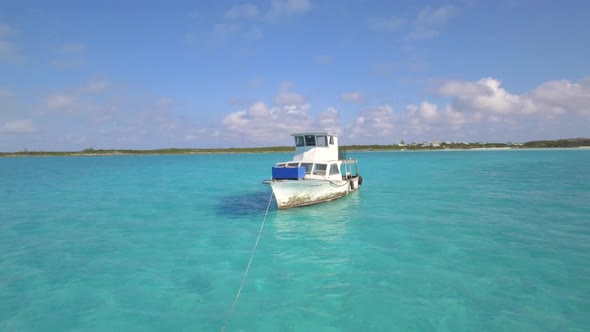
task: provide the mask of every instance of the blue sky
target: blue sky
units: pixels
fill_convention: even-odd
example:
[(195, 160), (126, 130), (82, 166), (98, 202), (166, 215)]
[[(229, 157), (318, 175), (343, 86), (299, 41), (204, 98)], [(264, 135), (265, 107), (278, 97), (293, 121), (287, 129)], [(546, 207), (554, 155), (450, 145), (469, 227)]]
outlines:
[(291, 0), (243, 1), (22, 1), (0, 3), (0, 151), (43, 150), (78, 150), (89, 148), (244, 147), (290, 145), (292, 131), (326, 130), (341, 135), (342, 144), (386, 144), (426, 140), (517, 142), (532, 140), (590, 136), (590, 3), (586, 1), (337, 1)]

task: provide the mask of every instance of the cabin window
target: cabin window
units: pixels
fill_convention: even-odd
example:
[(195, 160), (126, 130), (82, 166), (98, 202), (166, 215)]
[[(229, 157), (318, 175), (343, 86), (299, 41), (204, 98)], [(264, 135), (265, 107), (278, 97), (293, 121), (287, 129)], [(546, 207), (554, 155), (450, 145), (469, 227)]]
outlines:
[(314, 146), (316, 145), (315, 136), (313, 135), (305, 135), (305, 145), (308, 146)]
[(313, 174), (316, 175), (326, 175), (327, 164), (315, 164), (313, 171)]
[(323, 147), (327, 146), (327, 137), (325, 136), (317, 136), (316, 139), (316, 144), (317, 146), (321, 146)]
[(331, 164), (330, 166), (330, 170), (329, 175), (338, 175), (340, 174), (339, 169), (337, 164)]
[(287, 166), (290, 167), (296, 167), (300, 164), (296, 162), (297, 163), (288, 163)]
[(304, 167), (305, 167), (305, 173), (307, 174), (311, 174), (313, 166), (313, 163), (301, 163), (301, 166)]
[(303, 136), (296, 136), (295, 139), (295, 143), (297, 147), (303, 146), (305, 145), (304, 142)]
[(334, 145), (334, 136), (329, 136), (329, 143), (330, 145)]
[(277, 162), (276, 167), (282, 168), (283, 167), (285, 167), (285, 163), (278, 163)]

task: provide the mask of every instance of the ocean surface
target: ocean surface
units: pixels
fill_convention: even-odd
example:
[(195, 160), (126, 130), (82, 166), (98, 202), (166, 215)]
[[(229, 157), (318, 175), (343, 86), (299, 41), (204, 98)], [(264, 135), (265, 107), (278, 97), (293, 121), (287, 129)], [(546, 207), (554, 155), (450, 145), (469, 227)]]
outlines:
[(232, 308), (269, 202), (270, 190), (260, 182), (269, 177), (274, 162), (290, 159), (291, 154), (225, 154), (203, 155), (0, 158), (0, 331), (279, 331), (590, 331), (590, 150), (541, 150), (348, 153), (357, 158), (364, 181), (360, 192), (330, 203), (279, 211), (273, 200), (243, 290)]

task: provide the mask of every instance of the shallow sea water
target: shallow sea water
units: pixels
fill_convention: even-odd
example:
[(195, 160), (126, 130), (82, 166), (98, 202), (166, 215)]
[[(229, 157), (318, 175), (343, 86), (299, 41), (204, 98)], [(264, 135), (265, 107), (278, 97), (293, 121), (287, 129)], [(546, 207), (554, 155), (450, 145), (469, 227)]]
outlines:
[(590, 320), (590, 150), (552, 150), (348, 153), (357, 158), (364, 181), (361, 191), (337, 201), (314, 206), (278, 211), (273, 200), (244, 288), (233, 310), (232, 305), (269, 202), (270, 190), (259, 182), (270, 176), (270, 167), (277, 161), (290, 159), (290, 154), (0, 158), (0, 331), (219, 331), (225, 326), (225, 331), (588, 331)]

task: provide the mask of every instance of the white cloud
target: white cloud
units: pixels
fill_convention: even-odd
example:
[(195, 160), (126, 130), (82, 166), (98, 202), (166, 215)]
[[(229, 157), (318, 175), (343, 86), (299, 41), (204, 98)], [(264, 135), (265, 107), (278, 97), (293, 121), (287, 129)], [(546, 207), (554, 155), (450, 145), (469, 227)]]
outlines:
[[(219, 134), (218, 128), (209, 128), (211, 124), (204, 127), (198, 124), (198, 110), (191, 109), (180, 102), (164, 96), (160, 98), (152, 96), (146, 98), (145, 91), (135, 91), (126, 86), (124, 91), (117, 90), (118, 85), (110, 83), (107, 79), (95, 79), (71, 87), (62, 91), (55, 91), (39, 100), (36, 106), (30, 107), (17, 104), (12, 105), (12, 98), (0, 98), (0, 110), (10, 110), (6, 113), (0, 112), (0, 131), (6, 139), (0, 139), (0, 150), (18, 150), (25, 146), (30, 150), (79, 150), (90, 147), (119, 149), (124, 148), (146, 149), (174, 147), (213, 147), (227, 144)], [(184, 116), (175, 110), (181, 106), (192, 117)], [(35, 135), (12, 137), (7, 134), (35, 133)], [(38, 130), (38, 124), (42, 125), (42, 130)]]
[[(223, 22), (214, 24), (209, 35), (215, 39), (222, 39), (231, 36), (236, 36), (245, 37), (251, 40), (258, 40), (262, 38), (264, 34), (263, 27), (264, 23), (276, 22), (289, 16), (305, 12), (311, 9), (310, 0), (271, 0), (270, 5), (266, 11), (262, 10), (258, 5), (250, 3), (238, 4), (234, 5), (224, 13), (224, 18)], [(195, 45), (198, 39), (196, 33), (186, 33), (183, 39), (184, 44)]]
[[(351, 144), (386, 144), (399, 141), (445, 140), (488, 141), (522, 141), (534, 139), (587, 136), (590, 131), (590, 78), (577, 81), (561, 80), (547, 81), (526, 93), (515, 93), (505, 88), (500, 80), (490, 77), (475, 81), (442, 81), (435, 90), (442, 101), (423, 100), (395, 110), (390, 105), (379, 105), (362, 110), (346, 123), (340, 123), (344, 114), (333, 108), (328, 108), (321, 112), (312, 113), (305, 97), (296, 92), (293, 82), (282, 82), (273, 103), (243, 101), (237, 111), (226, 115), (221, 123), (215, 124), (208, 123), (206, 129), (197, 124), (198, 120), (183, 116), (174, 110), (181, 106), (186, 113), (196, 117), (199, 110), (186, 109), (182, 102), (166, 97), (146, 98), (144, 93), (121, 96), (115, 90), (116, 86), (105, 79), (95, 79), (46, 96), (40, 102), (44, 113), (27, 115), (24, 109), (4, 104), (4, 109), (15, 109), (20, 120), (0, 118), (0, 131), (4, 134), (33, 133), (59, 149), (94, 148), (134, 148), (226, 146), (253, 146), (291, 145), (291, 139), (288, 134), (296, 131), (325, 130), (342, 135)], [(362, 93), (354, 91), (339, 97), (353, 101), (364, 100)], [(0, 88), (0, 100), (7, 100), (13, 92)], [(77, 123), (66, 128), (63, 123)], [(42, 124), (42, 131), (34, 124)], [(1, 146), (8, 146), (5, 139)]]
[(530, 93), (530, 99), (541, 108), (550, 109), (559, 112), (566, 112), (571, 111), (586, 115), (590, 115), (590, 79), (585, 79), (575, 83), (565, 80), (551, 81), (543, 83)]
[(481, 94), (486, 94), (489, 90), (489, 86), (485, 83), (486, 81), (495, 80), (491, 78), (486, 78), (488, 79), (483, 79), (477, 82), (455, 81), (445, 81), (438, 87), (438, 91), (440, 95), (447, 96), (453, 96), (464, 97)]
[(339, 134), (342, 130), (339, 123), (339, 112), (333, 108), (329, 108), (318, 114), (315, 120), (309, 113), (309, 106), (304, 97), (292, 91), (294, 83), (285, 81), (280, 84), (279, 92), (275, 99), (275, 107), (268, 107), (264, 102), (258, 102), (243, 110), (231, 113), (224, 118), (223, 125), (227, 136), (243, 145), (252, 142), (256, 144), (270, 146), (290, 143), (288, 133), (315, 130), (325, 130)]
[(443, 116), (446, 120), (451, 126), (451, 128), (456, 130), (457, 129), (461, 128), (466, 122), (466, 118), (464, 113), (458, 112), (452, 109), (451, 107), (447, 106), (443, 114)]
[(408, 36), (407, 39), (411, 40), (415, 40), (432, 38), (440, 34), (440, 32), (444, 25), (457, 14), (456, 8), (450, 5), (443, 5), (445, 6), (435, 7), (428, 6), (421, 10), (413, 24), (414, 27), (412, 31)]
[(95, 97), (99, 97), (109, 91), (109, 81), (102, 79), (95, 79), (87, 82), (87, 83), (76, 86), (68, 90), (52, 94), (47, 96), (44, 103), (44, 110), (54, 112), (68, 112), (72, 113), (91, 112), (95, 111), (96, 107), (96, 102), (92, 99)]
[(64, 110), (73, 108), (76, 104), (74, 98), (71, 96), (63, 94), (56, 94), (49, 96), (46, 101), (46, 105), (47, 109), (52, 110)]
[(421, 24), (430, 25), (437, 25), (444, 24), (456, 15), (456, 9), (450, 5), (446, 5), (436, 8), (429, 6), (425, 7), (419, 14), (417, 18), (417, 22)]
[(280, 7), (284, 9), (286, 11), (290, 13), (295, 12), (303, 12), (308, 10), (311, 8), (310, 1), (308, 0), (273, 0), (272, 3), (272, 7)]
[(432, 139), (444, 137), (446, 139), (446, 135), (462, 129), (466, 121), (464, 113), (457, 112), (448, 106), (442, 111), (438, 105), (424, 101), (418, 105), (411, 104), (406, 107), (406, 112), (400, 116), (398, 123), (398, 128), (403, 128), (403, 136), (407, 136), (409, 132), (415, 135), (420, 136), (424, 139)]
[[(211, 130), (199, 127), (191, 120), (175, 112), (169, 108), (170, 100), (160, 98), (152, 105), (135, 105), (134, 109), (127, 109), (123, 112), (116, 113), (112, 119), (99, 126), (100, 130), (93, 133), (95, 137), (103, 137), (101, 144), (136, 147), (148, 144), (147, 148), (188, 147), (201, 147), (216, 143), (212, 139)], [(104, 139), (111, 141), (103, 143)]]
[[(396, 112), (389, 104), (363, 109), (349, 123), (341, 123), (341, 113), (333, 107), (313, 114), (304, 97), (295, 92), (293, 82), (281, 83), (273, 106), (262, 102), (253, 103), (225, 116), (219, 127), (209, 124), (207, 128), (200, 127), (190, 119), (174, 112), (178, 102), (167, 97), (155, 98), (145, 104), (143, 95), (133, 100), (104, 97), (113, 93), (111, 89), (82, 89), (82, 87), (101, 86), (90, 81), (67, 91), (53, 94), (46, 99), (45, 108), (52, 110), (51, 119), (70, 119), (74, 112), (81, 129), (69, 129), (68, 137), (62, 134), (64, 140), (53, 139), (66, 147), (77, 144), (98, 147), (120, 147), (143, 148), (191, 146), (264, 146), (291, 145), (290, 133), (299, 131), (324, 130), (338, 134), (352, 144), (387, 144), (400, 141), (446, 140), (487, 141), (521, 141), (539, 138), (560, 138), (586, 136), (590, 129), (590, 79), (574, 82), (563, 80), (545, 82), (527, 93), (518, 94), (510, 92), (496, 78), (484, 78), (477, 81), (446, 81), (441, 83), (435, 91), (448, 102), (435, 103), (430, 100), (408, 105)], [(32, 130), (26, 122), (5, 124), (0, 121), (3, 133)], [(349, 94), (350, 99), (361, 100), (361, 92)]]
[(357, 91), (355, 91), (351, 92), (345, 93), (341, 95), (341, 99), (344, 101), (358, 103), (362, 103), (366, 102), (366, 97), (361, 92)]
[(321, 129), (333, 134), (337, 135), (341, 135), (343, 131), (341, 127), (340, 120), (340, 116), (338, 110), (334, 108), (330, 107), (323, 112), (318, 115), (318, 122), (321, 128)]
[(311, 5), (309, 0), (271, 0), (271, 6), (267, 14), (267, 17), (274, 20), (278, 19), (282, 17), (294, 14), (301, 13), (305, 12), (311, 9)]
[(364, 110), (360, 113), (355, 120), (350, 129), (350, 137), (359, 139), (368, 138), (382, 138), (391, 136), (394, 126), (394, 120), (393, 109), (388, 105), (377, 107)]
[(480, 112), (484, 114), (498, 115), (521, 114), (543, 114), (549, 116), (573, 112), (587, 115), (590, 111), (590, 84), (588, 79), (575, 83), (565, 80), (549, 81), (542, 84), (530, 93), (519, 95), (512, 94), (502, 87), (499, 80), (492, 78), (485, 78), (475, 82), (449, 81), (443, 83), (438, 90), (440, 95), (452, 98), (451, 105), (453, 109), (462, 112)]
[[(293, 83), (283, 81), (279, 95), (285, 102), (274, 107), (268, 107), (263, 103), (256, 103), (248, 108), (228, 115), (223, 122), (227, 135), (239, 139), (244, 144), (272, 145), (289, 144), (275, 141), (286, 133), (308, 130), (325, 130), (339, 134), (353, 144), (389, 144), (403, 139), (407, 141), (443, 140), (476, 141), (523, 141), (541, 138), (562, 138), (584, 136), (590, 131), (590, 80), (571, 82), (566, 80), (545, 82), (529, 93), (515, 94), (505, 89), (499, 80), (492, 78), (484, 78), (475, 82), (457, 81), (442, 82), (435, 91), (440, 95), (449, 99), (447, 104), (438, 104), (428, 100), (415, 104), (410, 104), (396, 113), (389, 104), (363, 109), (349, 124), (341, 124), (340, 114), (335, 108), (329, 108), (313, 117), (308, 111), (309, 106), (296, 98), (285, 98), (293, 90)], [(346, 94), (348, 100), (361, 100), (361, 93)]]
[(360, 112), (352, 124), (343, 134), (352, 139), (355, 144), (390, 144), (404, 139), (408, 142), (457, 137), (462, 135), (466, 116), (447, 107), (442, 111), (438, 105), (425, 101), (417, 105), (411, 103), (401, 112), (395, 112), (391, 106), (385, 105), (369, 108)]
[(529, 93), (514, 94), (503, 88), (499, 80), (492, 78), (485, 78), (475, 82), (455, 81), (442, 82), (436, 91), (441, 95), (450, 98), (448, 104), (441, 106), (429, 101), (407, 105), (403, 111), (395, 113), (388, 105), (367, 109), (360, 112), (349, 129), (344, 134), (353, 138), (361, 144), (380, 144), (402, 140), (410, 141), (437, 140), (497, 141), (502, 142), (587, 136), (590, 131), (590, 80), (586, 79), (576, 82), (564, 80), (544, 82)]
[(267, 107), (262, 101), (254, 104), (247, 109), (229, 114), (223, 119), (223, 124), (230, 136), (239, 137), (251, 142), (262, 143), (268, 146), (278, 145), (278, 142), (285, 142), (286, 133), (308, 130), (313, 127), (313, 123), (309, 114), (307, 105), (299, 106)]
[(501, 114), (517, 112), (521, 111), (525, 105), (519, 96), (511, 94), (502, 87), (499, 80), (492, 78), (487, 78), (474, 82), (463, 82), (451, 81), (443, 83), (439, 89), (439, 93), (444, 96), (454, 97), (453, 106), (454, 108), (461, 111), (478, 111)]
[(256, 18), (259, 14), (259, 10), (257, 6), (252, 4), (248, 4), (236, 5), (232, 6), (225, 14), (225, 18), (228, 19), (251, 18)]
[(22, 134), (33, 133), (37, 131), (37, 128), (30, 119), (21, 119), (19, 120), (11, 120), (6, 122), (0, 126), (0, 133), (9, 134)]
[(438, 106), (434, 104), (425, 101), (418, 105), (408, 105), (407, 109), (408, 109), (410, 116), (416, 116), (426, 121), (431, 122), (436, 121), (439, 117), (439, 113)]
[(368, 27), (373, 30), (393, 30), (402, 26), (405, 24), (405, 19), (393, 16), (392, 17), (386, 18), (377, 17), (369, 19), (368, 23)]

